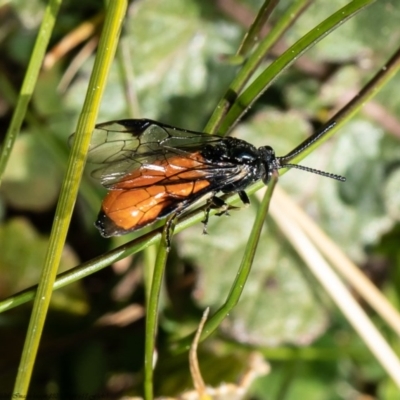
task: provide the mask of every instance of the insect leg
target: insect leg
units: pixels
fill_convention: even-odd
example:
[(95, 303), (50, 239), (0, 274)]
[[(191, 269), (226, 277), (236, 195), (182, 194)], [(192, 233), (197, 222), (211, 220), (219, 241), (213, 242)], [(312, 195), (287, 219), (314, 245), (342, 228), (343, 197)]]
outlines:
[[(221, 211), (215, 215), (220, 216), (224, 214), (229, 215), (228, 211), (231, 210), (239, 210), (243, 207), (239, 207), (235, 206), (226, 204), (222, 199), (217, 199), (224, 203), (215, 208), (221, 209)], [(247, 195), (245, 191), (239, 191), (238, 194), (240, 199), (245, 207), (246, 207), (250, 204), (250, 200)]]
[[(207, 234), (207, 226), (209, 219), (209, 214), (211, 209), (218, 209), (219, 211), (214, 215), (218, 216), (225, 215), (229, 215), (228, 210), (236, 210), (242, 207), (236, 207), (228, 204), (222, 199), (214, 195), (207, 200), (205, 212), (205, 217), (202, 221), (203, 225), (203, 234)], [(239, 191), (238, 194), (241, 200), (246, 207), (251, 203), (245, 191)]]
[(205, 212), (205, 217), (202, 221), (203, 225), (203, 234), (207, 234), (207, 226), (209, 219), (209, 214), (211, 209), (217, 209), (221, 211), (215, 215), (219, 216), (223, 214), (227, 214), (228, 209), (231, 207), (222, 199), (214, 195), (212, 197), (207, 200), (207, 202)]
[(239, 191), (238, 194), (241, 200), (245, 206), (251, 205), (250, 204), (250, 200), (246, 192), (244, 191)]

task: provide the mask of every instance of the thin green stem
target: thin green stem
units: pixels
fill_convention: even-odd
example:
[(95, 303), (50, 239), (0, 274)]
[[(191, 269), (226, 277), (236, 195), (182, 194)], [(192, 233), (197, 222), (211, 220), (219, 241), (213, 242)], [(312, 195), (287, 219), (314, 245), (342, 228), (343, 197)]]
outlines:
[(143, 250), (144, 266), (143, 277), (145, 290), (146, 300), (146, 304), (148, 304), (150, 300), (150, 296), (154, 271), (155, 266), (157, 258), (157, 246), (149, 246)]
[(231, 130), (250, 106), (260, 97), (276, 78), (280, 75), (299, 57), (306, 51), (347, 20), (376, 0), (355, 0), (350, 3), (333, 14), (299, 40), (287, 50), (276, 60), (268, 66), (242, 94), (237, 99), (221, 124), (219, 128), (219, 133), (223, 135)]
[[(65, 171), (68, 160), (68, 153), (65, 147), (65, 144), (60, 142), (59, 138), (31, 112), (27, 109), (25, 120), (29, 125), (38, 142), (43, 148), (54, 164), (63, 172)], [(9, 80), (4, 75), (0, 70), (0, 83), (1, 93), (8, 103), (12, 105), (16, 104), (17, 100), (17, 95)], [(96, 204), (99, 200), (97, 193), (91, 184), (87, 180), (83, 180), (80, 189), (80, 193), (88, 205)]]
[(58, 268), (78, 190), (92, 133), (106, 82), (113, 58), (127, 4), (126, 0), (116, 0), (110, 2), (93, 69), (83, 109), (78, 122), (76, 137), (73, 145), (65, 178), (62, 187), (59, 201), (57, 207), (43, 270), (34, 303), (33, 310), (29, 325), (13, 393), (21, 397), (26, 397), (45, 321)]
[(43, 18), (28, 66), (26, 74), (24, 78), (18, 99), (11, 121), (10, 125), (7, 131), (0, 157), (0, 184), (12, 150), (26, 114), (27, 108), (33, 93), (48, 43), (50, 39), (61, 3), (61, 0), (49, 0)]
[[(236, 305), (239, 300), (248, 277), (250, 273), (262, 229), (264, 225), (270, 202), (276, 184), (278, 179), (278, 174), (274, 174), (268, 185), (267, 190), (258, 210), (252, 230), (249, 237), (239, 270), (230, 292), (225, 302), (213, 316), (206, 322), (201, 338), (202, 341), (209, 336), (217, 329), (220, 324)], [(173, 346), (175, 351), (179, 352), (189, 348), (193, 340), (194, 334), (182, 339)]]
[(397, 74), (400, 68), (400, 47), (388, 61), (363, 88), (356, 96), (333, 116), (329, 120), (326, 125), (334, 122), (335, 125), (308, 147), (292, 158), (290, 158), (290, 154), (296, 154), (298, 150), (302, 148), (306, 142), (313, 140), (313, 135), (290, 152), (288, 160), (294, 163), (298, 162), (304, 158), (333, 135), (344, 123), (350, 119), (362, 108), (364, 104), (379, 92), (385, 84), (387, 84), (394, 75)]
[(144, 373), (145, 377), (144, 382), (144, 386), (145, 400), (153, 400), (153, 363), (157, 328), (160, 293), (169, 249), (168, 239), (173, 233), (173, 223), (170, 224), (172, 216), (165, 225), (163, 231), (159, 245), (152, 280), (151, 288), (147, 307), (146, 322), (145, 360), (144, 367)]
[(206, 133), (216, 134), (220, 124), (241, 91), (266, 56), (271, 47), (275, 44), (287, 29), (291, 26), (293, 22), (303, 11), (309, 4), (311, 0), (295, 0), (293, 3), (277, 22), (265, 38), (261, 41), (259, 45), (238, 73), (222, 99), (220, 100), (205, 129)]
[(265, 0), (258, 13), (256, 18), (248, 31), (245, 36), (237, 51), (236, 55), (246, 57), (247, 55), (258, 41), (261, 30), (267, 21), (277, 4), (278, 4), (279, 0)]

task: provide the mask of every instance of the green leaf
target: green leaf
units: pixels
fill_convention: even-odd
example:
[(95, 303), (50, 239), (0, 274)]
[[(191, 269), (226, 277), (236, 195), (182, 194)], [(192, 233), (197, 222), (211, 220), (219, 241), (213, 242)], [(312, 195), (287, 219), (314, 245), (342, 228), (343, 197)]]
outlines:
[[(396, 38), (400, 32), (400, 27), (398, 23), (400, 16), (400, 11), (397, 0), (381, 0), (370, 6), (368, 11), (361, 13), (333, 32), (327, 37), (307, 53), (307, 57), (314, 59), (323, 60), (334, 62), (344, 62), (350, 60), (354, 60), (360, 57), (364, 57), (369, 53), (370, 55), (374, 54), (374, 62), (377, 56), (380, 58), (379, 64), (387, 57), (386, 48), (395, 48), (397, 45)], [(340, 8), (349, 3), (347, 0), (335, 0), (327, 2), (323, 0), (316, 0), (310, 7), (299, 19), (292, 29), (288, 31), (286, 38), (291, 43), (300, 38), (313, 26)], [(385, 42), (385, 46), (382, 46), (382, 42)]]
[(18, 138), (16, 142), (4, 175), (4, 181), (2, 187), (2, 193), (6, 200), (14, 207), (20, 209), (34, 211), (44, 211), (54, 204), (57, 198), (60, 187), (60, 180), (62, 171), (52, 161), (41, 145), (32, 134), (21, 134)]
[(373, 124), (360, 120), (354, 120), (346, 126), (346, 134), (339, 137), (337, 145), (332, 148), (333, 152), (327, 168), (335, 168), (335, 172), (346, 176), (347, 180), (343, 185), (327, 180), (321, 180), (318, 196), (318, 219), (328, 234), (332, 236), (343, 249), (360, 262), (365, 259), (365, 247), (375, 244), (379, 238), (393, 226), (394, 220), (387, 215), (385, 208), (385, 200), (383, 195), (387, 177), (385, 165), (389, 166), (392, 160), (382, 160), (383, 151), (386, 146), (391, 146), (398, 155), (399, 145), (392, 142), (386, 144), (381, 129)]
[(43, 2), (39, 0), (32, 0), (27, 3), (23, 0), (14, 0), (9, 3), (15, 11), (23, 25), (27, 29), (36, 29), (42, 21), (43, 16), (45, 7)]
[(400, 193), (399, 189), (400, 185), (400, 169), (397, 168), (388, 176), (386, 181), (383, 193), (386, 209), (389, 215), (396, 221), (400, 221)]
[[(166, 2), (158, 0), (142, 1), (132, 6), (131, 16), (127, 21), (121, 40), (129, 50), (135, 81), (126, 83), (132, 85), (140, 104), (141, 116), (160, 120), (190, 129), (201, 129), (207, 116), (212, 110), (219, 97), (234, 75), (236, 67), (225, 64), (218, 60), (219, 54), (234, 53), (236, 49), (235, 45), (240, 39), (241, 29), (235, 25), (220, 19), (216, 21), (213, 13), (209, 13), (194, 0), (173, 0)], [(118, 66), (114, 65), (111, 72), (101, 108), (99, 120), (126, 118), (128, 112), (124, 93), (125, 89)], [(80, 104), (84, 89), (82, 84), (92, 64), (91, 60), (85, 65), (82, 76), (76, 80), (67, 95), (69, 108), (75, 108)]]
[[(224, 322), (222, 331), (241, 342), (267, 346), (285, 343), (305, 344), (318, 336), (325, 330), (327, 322), (326, 312), (316, 300), (312, 289), (299, 268), (299, 261), (290, 248), (274, 229), (269, 226), (262, 234), (250, 275), (239, 303)], [(219, 307), (226, 297), (235, 278), (255, 214), (254, 207), (236, 212), (232, 211), (230, 217), (211, 218), (207, 236), (201, 236), (201, 226), (193, 227), (183, 233), (180, 247), (183, 256), (190, 259), (198, 269), (199, 281), (196, 293), (196, 300), (202, 308), (209, 306), (213, 308)]]
[[(0, 265), (1, 285), (0, 290), (2, 297), (6, 297), (37, 283), (39, 279), (48, 243), (48, 238), (38, 234), (34, 228), (26, 219), (20, 218), (15, 218), (9, 220), (6, 224), (0, 225), (0, 241), (2, 244), (2, 250), (0, 253)], [(81, 314), (86, 314), (88, 307), (80, 282), (76, 282), (53, 294), (52, 306), (70, 312)], [(63, 252), (60, 264), (60, 272), (66, 271), (76, 265), (79, 261), (72, 249), (66, 246)]]

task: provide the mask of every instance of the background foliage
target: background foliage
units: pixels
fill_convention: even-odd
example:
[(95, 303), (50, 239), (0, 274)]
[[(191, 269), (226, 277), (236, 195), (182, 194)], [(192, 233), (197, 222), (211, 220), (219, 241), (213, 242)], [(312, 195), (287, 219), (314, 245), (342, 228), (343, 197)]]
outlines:
[[(387, 398), (396, 390), (368, 351), (318, 285), (272, 220), (268, 221), (242, 300), (212, 339), (206, 342), (199, 356), (207, 384), (216, 385), (223, 381), (234, 381), (246, 367), (250, 347), (260, 350), (271, 363), (272, 372), (255, 383), (250, 394), (256, 399), (352, 399), (363, 394)], [(192, 0), (150, 0), (131, 2), (98, 121), (131, 117), (146, 117), (194, 130), (201, 130), (238, 69), (223, 56), (233, 55), (262, 2), (253, 0), (208, 2)], [(37, 282), (68, 152), (68, 136), (74, 131), (86, 89), (103, 14), (102, 4), (95, 1), (78, 2), (64, 1), (25, 123), (12, 154), (0, 192), (0, 294), (2, 299)], [(293, 169), (278, 182), (373, 280), (396, 305), (399, 300), (398, 248), (400, 123), (397, 116), (400, 112), (400, 77), (396, 77), (331, 141), (306, 158), (307, 165), (347, 176), (345, 185)], [(69, 393), (100, 393), (117, 396), (140, 394), (143, 356), (143, 307), (145, 292), (142, 279), (152, 251), (124, 260), (54, 294), (32, 386), (32, 393), (58, 393), (61, 399)], [(259, 100), (232, 134), (258, 145), (271, 145), (280, 156), (287, 153), (354, 95), (396, 49), (400, 34), (400, 8), (395, 0), (380, 0), (335, 31), (300, 59)], [(160, 356), (155, 378), (157, 394), (174, 395), (192, 386), (188, 372), (187, 355), (164, 354), (167, 341), (189, 333), (197, 326), (203, 307), (217, 308), (223, 302), (234, 279), (255, 214), (258, 201), (255, 197), (250, 208), (210, 221), (208, 236), (202, 236), (199, 224), (177, 235), (168, 263), (165, 288), (162, 298), (159, 343)], [(0, 22), (0, 119), (0, 135), (4, 134), (12, 113), (15, 96), (22, 81), (44, 7), (44, 2), (33, 0), (28, 3), (15, 1), (1, 5)], [(87, 173), (77, 204), (61, 266), (65, 270), (131, 238), (101, 239), (93, 226), (104, 191)], [(1, 314), (3, 349), (1, 359), (0, 387), (6, 392), (11, 391), (30, 310), (29, 304)], [(316, 0), (277, 44), (265, 64), (347, 2)], [(71, 46), (65, 55), (55, 46), (72, 31)], [(281, 0), (269, 24), (277, 21), (291, 2)], [(81, 40), (77, 27), (86, 22), (94, 31)]]

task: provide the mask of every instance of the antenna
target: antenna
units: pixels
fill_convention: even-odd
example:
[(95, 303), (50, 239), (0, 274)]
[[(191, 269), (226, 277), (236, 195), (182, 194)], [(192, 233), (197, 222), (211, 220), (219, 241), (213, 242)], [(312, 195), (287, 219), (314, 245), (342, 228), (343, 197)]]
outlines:
[[(280, 168), (294, 168), (309, 172), (316, 174), (333, 179), (343, 182), (345, 182), (346, 178), (342, 176), (330, 173), (315, 169), (300, 165), (294, 164), (282, 164), (281, 163)], [(283, 158), (279, 157), (277, 157), (281, 160)]]
[(321, 130), (317, 132), (311, 136), (298, 146), (286, 155), (281, 157), (279, 157), (281, 161), (289, 161), (302, 152), (307, 148), (314, 143), (323, 136), (335, 126), (337, 122), (335, 121), (331, 121), (333, 122), (328, 122), (328, 124)]
[(285, 163), (289, 161), (302, 152), (307, 148), (314, 143), (323, 136), (336, 125), (336, 121), (332, 121), (327, 124), (323, 129), (317, 132), (307, 139), (293, 150), (286, 155), (281, 157), (275, 157), (278, 161), (278, 168), (294, 168), (309, 172), (340, 181), (342, 182), (346, 181), (346, 178), (342, 176), (322, 171), (304, 166), (296, 164)]

